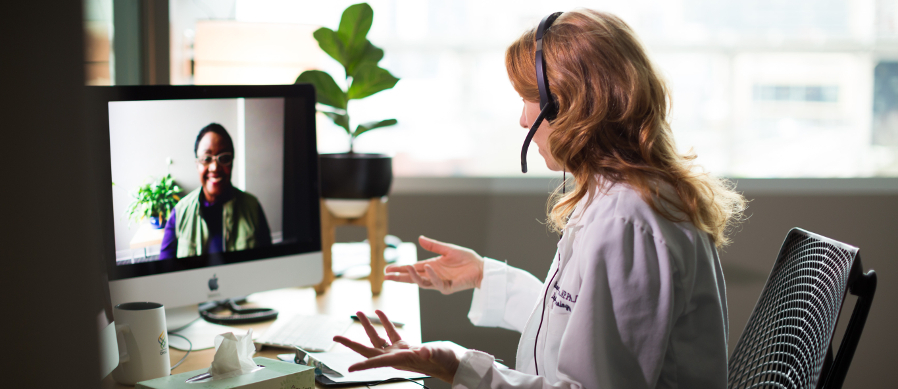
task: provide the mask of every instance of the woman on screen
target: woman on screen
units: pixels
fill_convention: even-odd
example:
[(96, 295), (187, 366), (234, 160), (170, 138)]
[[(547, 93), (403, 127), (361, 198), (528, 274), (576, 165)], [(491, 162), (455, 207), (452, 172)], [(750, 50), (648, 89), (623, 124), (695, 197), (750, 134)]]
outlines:
[[(370, 359), (354, 365), (349, 371), (387, 366), (422, 372), (452, 383), (454, 388), (722, 388), (727, 386), (727, 348), (728, 324), (724, 281), (717, 250), (730, 242), (726, 231), (740, 219), (746, 202), (727, 182), (702, 173), (693, 163), (694, 156), (678, 153), (668, 121), (669, 98), (667, 88), (629, 26), (615, 16), (587, 9), (550, 15), (539, 27), (526, 32), (507, 49), (505, 62), (510, 81), (524, 102), (519, 125), (536, 129), (533, 140), (549, 169), (573, 175), (575, 188), (554, 198), (548, 217), (550, 227), (563, 234), (544, 281), (501, 261), (481, 257), (470, 249), (421, 237), (421, 247), (440, 255), (411, 266), (388, 266), (385, 279), (412, 283), (447, 294), (467, 289), (475, 289), (469, 317), (475, 325), (507, 328), (521, 333), (514, 370), (498, 366), (490, 354), (470, 349), (458, 355), (441, 345), (411, 346), (403, 341), (382, 312), (377, 311), (388, 335), (384, 338), (364, 319), (373, 348), (339, 336), (336, 340)], [(540, 106), (540, 89), (547, 89), (557, 105), (557, 116), (541, 121), (547, 111)], [(537, 74), (547, 68), (547, 88), (539, 85)]]
[(197, 136), (194, 149), (198, 174), (201, 186), (178, 201), (166, 225), (159, 259), (178, 258), (233, 251), (238, 251), (271, 245), (271, 235), (265, 215), (260, 203), (254, 196), (233, 187), (231, 183), (231, 175), (234, 158), (234, 146), (231, 138), (222, 125), (213, 122), (202, 129)]

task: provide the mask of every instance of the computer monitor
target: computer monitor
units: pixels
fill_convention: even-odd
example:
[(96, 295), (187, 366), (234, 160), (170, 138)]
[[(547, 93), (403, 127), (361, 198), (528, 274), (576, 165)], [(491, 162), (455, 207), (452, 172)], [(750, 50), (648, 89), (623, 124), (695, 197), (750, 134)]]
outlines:
[[(169, 329), (179, 328), (198, 317), (196, 304), (285, 287), (314, 285), (323, 278), (314, 89), (308, 85), (282, 85), (274, 86), (138, 86), (88, 87), (91, 116), (100, 144), (101, 174), (109, 174), (97, 194), (102, 207), (111, 305), (134, 301), (150, 301), (164, 304)], [(148, 217), (147, 206), (156, 220)]]

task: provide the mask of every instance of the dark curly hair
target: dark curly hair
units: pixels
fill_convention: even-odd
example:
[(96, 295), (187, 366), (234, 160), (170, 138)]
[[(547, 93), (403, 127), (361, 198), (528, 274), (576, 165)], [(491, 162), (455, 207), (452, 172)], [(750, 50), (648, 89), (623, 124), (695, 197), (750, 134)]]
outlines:
[(232, 139), (226, 130), (223, 126), (217, 123), (210, 123), (210, 124), (201, 129), (197, 136), (195, 143), (194, 150), (195, 157), (198, 150), (198, 146), (201, 140), (207, 133), (211, 132), (215, 133), (224, 138), (228, 146), (228, 151), (234, 153), (234, 145)]

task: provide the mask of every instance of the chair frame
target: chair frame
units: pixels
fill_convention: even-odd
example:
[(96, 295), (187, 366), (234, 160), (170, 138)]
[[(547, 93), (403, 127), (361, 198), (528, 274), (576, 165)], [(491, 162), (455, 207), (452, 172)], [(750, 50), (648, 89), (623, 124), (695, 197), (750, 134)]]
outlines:
[[(877, 284), (877, 276), (874, 270), (863, 273), (859, 249), (841, 242), (794, 227), (787, 234), (764, 288), (729, 361), (728, 387), (732, 388), (753, 387), (788, 387), (777, 382), (756, 382), (746, 385), (754, 378), (747, 378), (744, 373), (751, 370), (744, 370), (746, 360), (754, 357), (755, 348), (745, 344), (754, 339), (757, 333), (770, 330), (757, 326), (764, 321), (764, 312), (760, 312), (762, 305), (777, 285), (773, 285), (779, 272), (783, 271), (784, 256), (791, 255), (790, 243), (797, 239), (806, 239), (834, 246), (850, 256), (850, 261), (846, 286), (841, 292), (837, 318), (841, 315), (841, 310), (848, 292), (858, 297), (837, 354), (833, 357), (832, 342), (838, 320), (833, 323), (828, 333), (823, 334), (828, 343), (826, 355), (814, 355), (814, 361), (822, 361), (822, 367), (816, 362), (820, 369), (815, 381), (811, 381), (806, 389), (817, 388), (841, 388), (857, 347), (871, 307)], [(794, 372), (793, 365), (782, 368)], [(788, 377), (790, 373), (780, 373)], [(738, 371), (738, 377), (733, 376)]]

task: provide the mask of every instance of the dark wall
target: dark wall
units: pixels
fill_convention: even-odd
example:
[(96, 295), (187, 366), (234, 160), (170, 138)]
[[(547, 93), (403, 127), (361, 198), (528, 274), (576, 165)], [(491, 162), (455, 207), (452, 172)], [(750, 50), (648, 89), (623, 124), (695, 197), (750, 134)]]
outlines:
[[(782, 196), (746, 193), (751, 202), (748, 213), (750, 217), (734, 237), (734, 243), (721, 253), (726, 278), (730, 320), (730, 351), (734, 347), (755, 304), (785, 235), (791, 227), (800, 227), (861, 248), (864, 268), (877, 270), (880, 282), (868, 323), (847, 378), (845, 387), (891, 387), (892, 381), (886, 372), (898, 364), (898, 334), (891, 328), (898, 318), (898, 287), (894, 281), (894, 274), (898, 273), (898, 264), (895, 260), (898, 237), (898, 195), (796, 195)], [(503, 260), (529, 271), (542, 280), (546, 276), (558, 238), (540, 222), (545, 220), (546, 195), (490, 195), (486, 194), (430, 195), (397, 194), (390, 197), (390, 232), (405, 241), (414, 241), (419, 234), (473, 248), (483, 255)], [(448, 339), (467, 347), (490, 352), (513, 367), (519, 333), (493, 328), (479, 328), (472, 326), (466, 317), (471, 297), (471, 291), (447, 296), (431, 291), (421, 291), (423, 337), (425, 341)], [(364, 239), (363, 230), (348, 229), (338, 232), (340, 240)], [(849, 297), (843, 310), (843, 321), (853, 306), (853, 297)], [(430, 254), (419, 248), (419, 259), (430, 258)]]
[(90, 154), (86, 143), (81, 105), (84, 80), (82, 10), (81, 1), (37, 2), (16, 1), (4, 3), (0, 25), (3, 53), (0, 83), (3, 87), (0, 153), (4, 168), (2, 195), (3, 212), (2, 259), (4, 266), (2, 280), (4, 346), (5, 362), (3, 387), (20, 388), (40, 386), (97, 387), (99, 383), (96, 318), (100, 312), (97, 231), (97, 204), (91, 195)]

